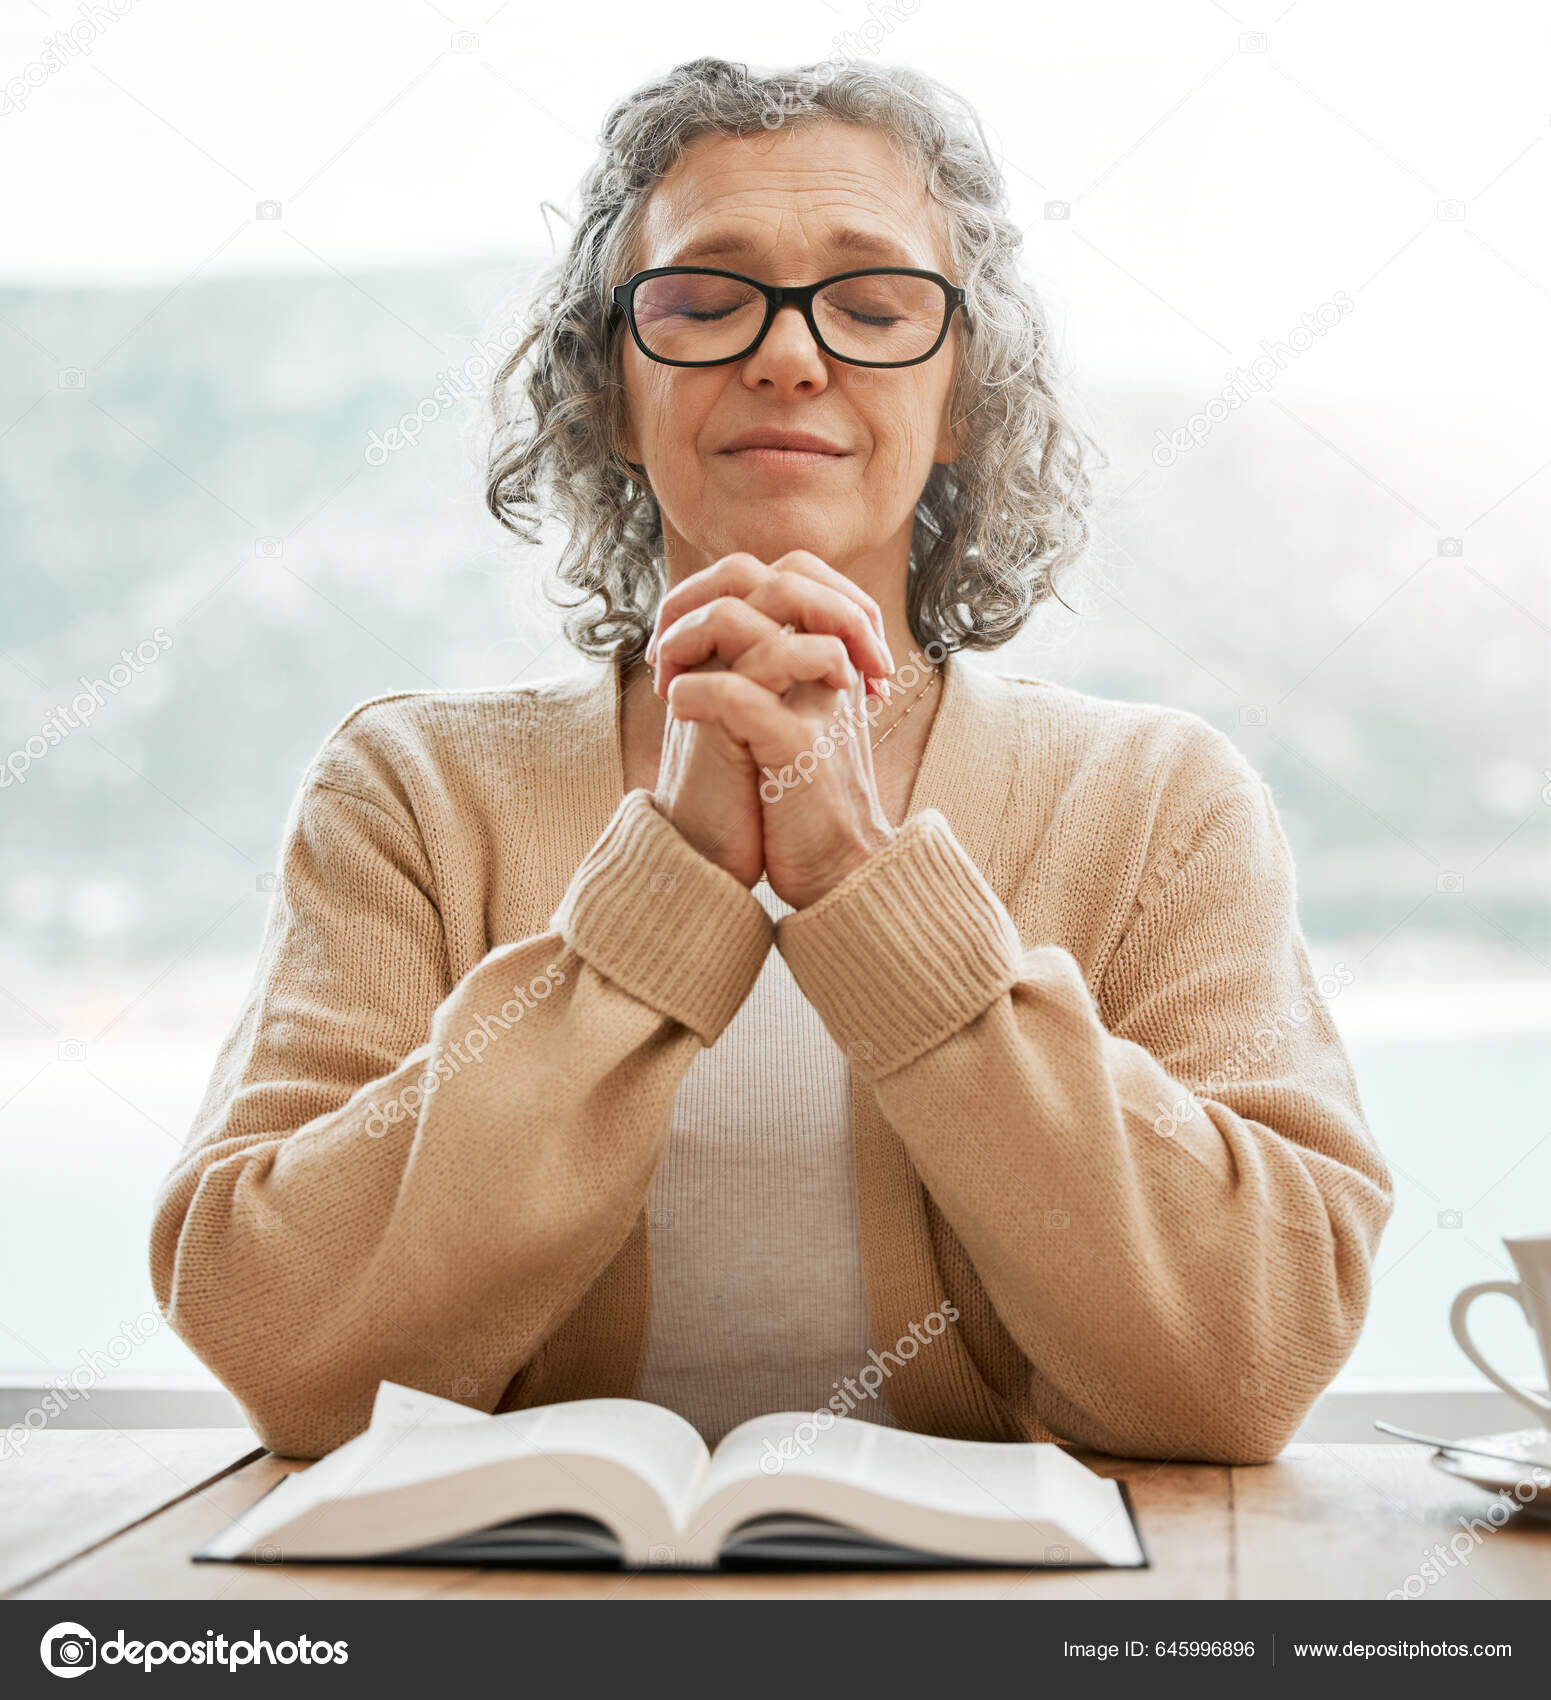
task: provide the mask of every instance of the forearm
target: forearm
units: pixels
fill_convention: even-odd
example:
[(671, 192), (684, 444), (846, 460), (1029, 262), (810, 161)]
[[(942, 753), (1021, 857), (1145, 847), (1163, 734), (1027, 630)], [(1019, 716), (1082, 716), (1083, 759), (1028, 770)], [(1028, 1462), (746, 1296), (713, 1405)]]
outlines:
[(1371, 1252), (1388, 1208), (1381, 1187), (1362, 1171), (1289, 1142), (1289, 1127), (1360, 1148), (1363, 1134), (1353, 1108), (1298, 1088), (1266, 1096), (1260, 1122), (1208, 1098), (1170, 1134), (1159, 1133), (1160, 1111), (1191, 1095), (1141, 1048), (1102, 1033), (1073, 962), (1061, 952), (1039, 951), (1026, 961), (1019, 984), (955, 1037), (877, 1084), (878, 1099), (928, 1189), (964, 1245), (1005, 1325), (1053, 1398), (1046, 1420), (1074, 1440), (1117, 1453), (1245, 1461), (1274, 1456), (1354, 1345), (1367, 1306)]
[[(227, 1046), (191, 1144), (160, 1197), (151, 1253), (156, 1294), (179, 1332), (245, 1404), (268, 1445), (313, 1456), (364, 1427), (378, 1382), (386, 1378), (459, 1396), (489, 1409), (618, 1250), (639, 1214), (674, 1091), (693, 1054), (731, 1017), (769, 945), (769, 925), (756, 901), (639, 804), (623, 811), (575, 879), (549, 933), (494, 950), (437, 1003), (408, 1051), (398, 1031), (375, 1036), (275, 959), (262, 964), (256, 993)], [(361, 1082), (368, 1055), (385, 1071)]]
[(1248, 953), (1251, 971), (1197, 943), (1198, 963), (1172, 962), (1164, 941), (1135, 947), (1126, 997), (1134, 1029), (1154, 1036), (1153, 1049), (1106, 1030), (1077, 963), (1062, 947), (1024, 948), (1008, 914), (942, 824), (916, 820), (892, 849), (815, 909), (781, 923), (781, 946), (810, 999), (872, 1087), (923, 1182), (963, 1244), (1009, 1333), (1037, 1371), (1052, 1427), (1088, 1444), (1131, 1453), (1243, 1458), (1272, 1455), (1350, 1350), (1366, 1306), (1370, 1254), (1388, 1210), (1384, 1170), (1366, 1135), (1340, 1047), (1317, 1021), (1289, 1035), (1274, 1073), (1195, 1099), (1186, 1079), (1201, 1083), (1264, 1009), (1317, 995), (1295, 935), (1285, 932)]
[[(342, 1107), (291, 1132), (243, 1133), (261, 1107), (248, 1105), (172, 1176), (159, 1203), (153, 1258), (158, 1293), (174, 1326), (258, 1420), (268, 1445), (290, 1453), (320, 1453), (362, 1428), (381, 1379), (458, 1394), (489, 1408), (620, 1246), (641, 1207), (668, 1102), (699, 1040), (619, 991), (551, 937), (496, 953), (439, 1010), (430, 1044)], [(384, 1127), (383, 1114), (424, 1087), (428, 1069), (509, 999), (517, 976), (544, 972), (541, 962), (565, 974), (567, 982), (483, 1054), (425, 1094), (422, 1108)]]

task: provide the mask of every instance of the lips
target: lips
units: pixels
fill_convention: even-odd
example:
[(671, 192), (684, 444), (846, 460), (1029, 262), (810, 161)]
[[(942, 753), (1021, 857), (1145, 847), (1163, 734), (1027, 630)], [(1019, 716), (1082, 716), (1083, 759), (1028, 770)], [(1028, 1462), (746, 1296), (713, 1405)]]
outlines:
[(810, 459), (815, 457), (842, 458), (851, 452), (841, 446), (813, 433), (766, 429), (755, 429), (734, 437), (720, 452), (724, 454), (767, 457), (789, 456), (795, 459)]

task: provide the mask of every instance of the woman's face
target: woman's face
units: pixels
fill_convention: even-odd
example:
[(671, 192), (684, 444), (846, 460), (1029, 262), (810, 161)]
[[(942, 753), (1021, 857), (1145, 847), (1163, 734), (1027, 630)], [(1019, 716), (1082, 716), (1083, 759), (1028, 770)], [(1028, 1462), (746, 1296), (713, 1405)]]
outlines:
[[(947, 408), (956, 359), (956, 326), (933, 359), (906, 369), (862, 369), (828, 358), (817, 346), (800, 311), (780, 311), (758, 349), (737, 364), (679, 369), (650, 361), (626, 335), (623, 357), (628, 422), (625, 453), (644, 470), (662, 514), (670, 577), (674, 582), (731, 552), (748, 551), (768, 562), (793, 549), (808, 549), (877, 595), (906, 569), (914, 508), (934, 462), (954, 458)], [(903, 265), (951, 275), (941, 217), (887, 140), (875, 130), (827, 120), (796, 124), (767, 137), (702, 137), (653, 191), (646, 212), (634, 269), (690, 264), (731, 270), (774, 285), (800, 285), (870, 265)], [(798, 432), (822, 439), (832, 453), (804, 456), (734, 446), (750, 433)]]

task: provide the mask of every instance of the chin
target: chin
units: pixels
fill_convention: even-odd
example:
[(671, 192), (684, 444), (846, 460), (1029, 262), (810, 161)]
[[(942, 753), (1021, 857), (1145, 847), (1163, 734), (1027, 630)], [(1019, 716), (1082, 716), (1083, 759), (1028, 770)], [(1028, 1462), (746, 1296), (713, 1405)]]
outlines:
[(761, 515), (758, 504), (751, 504), (734, 529), (724, 529), (721, 537), (706, 544), (711, 561), (733, 552), (749, 552), (765, 562), (771, 562), (793, 551), (809, 551), (837, 569), (841, 560), (851, 558), (856, 551), (848, 528), (820, 513)]

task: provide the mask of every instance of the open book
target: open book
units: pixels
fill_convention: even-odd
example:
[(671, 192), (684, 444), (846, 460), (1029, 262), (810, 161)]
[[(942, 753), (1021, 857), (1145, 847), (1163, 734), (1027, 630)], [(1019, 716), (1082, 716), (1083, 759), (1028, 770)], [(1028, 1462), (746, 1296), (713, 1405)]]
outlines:
[(708, 1569), (727, 1562), (877, 1565), (1145, 1566), (1147, 1562), (1121, 1484), (1097, 1476), (1053, 1443), (1001, 1444), (948, 1440), (846, 1419), (817, 1430), (811, 1413), (774, 1414), (741, 1424), (711, 1452), (689, 1422), (660, 1406), (628, 1399), (583, 1400), (494, 1415), (384, 1381), (367, 1430), (304, 1471), (287, 1477), (196, 1555), (201, 1560), (450, 1563), (462, 1565), (584, 1563)]

